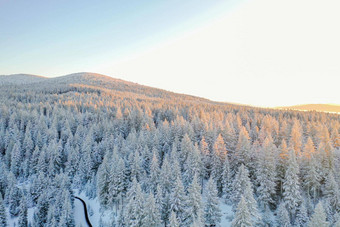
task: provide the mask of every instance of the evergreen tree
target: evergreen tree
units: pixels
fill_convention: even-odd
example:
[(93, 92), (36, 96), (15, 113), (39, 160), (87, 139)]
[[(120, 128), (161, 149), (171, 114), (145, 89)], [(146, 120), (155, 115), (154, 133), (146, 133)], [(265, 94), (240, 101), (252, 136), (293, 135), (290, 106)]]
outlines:
[(239, 202), (236, 213), (231, 225), (233, 227), (249, 227), (253, 226), (251, 219), (251, 216), (248, 210), (247, 205), (243, 196), (241, 196), (240, 202)]
[(18, 226), (21, 227), (26, 227), (28, 226), (27, 213), (27, 204), (26, 199), (23, 195), (22, 198), (20, 202), (19, 215)]
[(137, 181), (136, 179), (133, 179), (132, 185), (127, 195), (127, 204), (124, 211), (124, 221), (126, 226), (134, 226), (132, 227), (141, 226), (142, 224), (143, 217), (144, 203), (144, 196), (140, 185)]
[(228, 204), (231, 197), (232, 189), (232, 184), (231, 173), (228, 156), (226, 156), (223, 166), (222, 179), (222, 181), (223, 193), (226, 200), (227, 205)]
[(159, 177), (160, 171), (159, 164), (157, 156), (155, 152), (153, 152), (153, 155), (151, 163), (150, 172), (150, 176), (149, 183), (150, 181), (150, 186), (149, 190), (154, 193), (156, 190), (159, 181)]
[(6, 211), (4, 205), (3, 199), (1, 193), (0, 194), (0, 226), (5, 226), (3, 227), (7, 226), (7, 222)]
[(322, 202), (319, 202), (316, 206), (315, 211), (314, 209), (314, 214), (312, 215), (310, 220), (308, 224), (308, 227), (328, 227), (329, 225), (329, 224), (326, 220), (326, 215), (323, 207)]
[(257, 191), (258, 199), (262, 207), (268, 206), (274, 203), (273, 198), (276, 192), (276, 173), (275, 150), (275, 146), (272, 142), (272, 139), (267, 137), (264, 142), (261, 153), (260, 152), (259, 157), (256, 174), (257, 187)]
[(300, 186), (298, 174), (299, 173), (299, 169), (298, 164), (296, 160), (295, 151), (291, 150), (288, 162), (288, 166), (285, 174), (285, 178), (283, 184), (283, 191), (284, 189), (283, 195), (285, 204), (290, 215), (291, 220), (295, 220), (296, 211), (298, 207), (301, 202)]
[(146, 227), (155, 227), (160, 226), (161, 220), (160, 214), (158, 209), (157, 208), (154, 197), (152, 193), (150, 193), (145, 200), (146, 201), (145, 204), (144, 213), (141, 226)]
[(247, 168), (242, 164), (238, 169), (238, 171), (234, 179), (233, 183), (232, 200), (232, 201), (235, 208), (238, 204), (242, 195), (247, 187), (253, 188), (251, 187), (251, 183), (249, 177), (249, 172)]
[(205, 224), (208, 226), (215, 226), (219, 224), (221, 220), (221, 211), (219, 207), (219, 203), (218, 192), (216, 188), (216, 184), (211, 176), (207, 184), (205, 192), (206, 194), (206, 200), (204, 208), (204, 212)]
[(306, 207), (304, 201), (300, 206), (297, 213), (296, 221), (296, 225), (301, 226), (303, 227), (307, 225), (308, 220), (309, 220)]
[(9, 204), (9, 212), (11, 216), (12, 217), (17, 216), (19, 213), (20, 202), (22, 195), (21, 191), (20, 190), (17, 186), (15, 186), (10, 189), (10, 190), (8, 202)]
[(171, 211), (171, 213), (169, 223), (169, 227), (179, 227), (180, 225), (176, 216), (176, 213), (173, 211)]
[(197, 175), (194, 175), (193, 181), (188, 189), (188, 199), (189, 215), (189, 219), (192, 219), (186, 223), (193, 223), (195, 219), (197, 222), (201, 222), (203, 210), (202, 203), (201, 193), (201, 188), (198, 182), (198, 178)]
[(323, 193), (325, 198), (326, 199), (328, 200), (333, 210), (340, 210), (340, 192), (339, 187), (337, 183), (334, 178), (334, 176), (332, 172), (330, 172), (327, 177), (326, 180), (324, 187)]
[(289, 227), (291, 226), (290, 221), (290, 219), (289, 214), (286, 208), (284, 203), (281, 203), (278, 208), (277, 211), (277, 222), (279, 226), (285, 227)]
[(170, 198), (171, 210), (175, 212), (180, 221), (180, 223), (184, 223), (188, 217), (187, 204), (187, 198), (185, 194), (184, 188), (182, 182), (182, 180), (178, 177), (172, 190), (172, 192)]

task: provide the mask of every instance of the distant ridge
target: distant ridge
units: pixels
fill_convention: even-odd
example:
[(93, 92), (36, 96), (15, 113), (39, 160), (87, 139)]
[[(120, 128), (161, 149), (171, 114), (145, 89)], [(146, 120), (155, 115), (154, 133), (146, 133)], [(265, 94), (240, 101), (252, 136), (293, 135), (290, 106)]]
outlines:
[(13, 74), (11, 75), (0, 75), (0, 84), (11, 84), (16, 85), (29, 84), (43, 81), (44, 80), (49, 79), (46, 77), (36, 75), (26, 74)]
[(340, 105), (336, 104), (305, 104), (301, 105), (297, 105), (284, 107), (277, 107), (277, 109), (288, 109), (306, 111), (314, 111), (325, 112), (340, 113)]

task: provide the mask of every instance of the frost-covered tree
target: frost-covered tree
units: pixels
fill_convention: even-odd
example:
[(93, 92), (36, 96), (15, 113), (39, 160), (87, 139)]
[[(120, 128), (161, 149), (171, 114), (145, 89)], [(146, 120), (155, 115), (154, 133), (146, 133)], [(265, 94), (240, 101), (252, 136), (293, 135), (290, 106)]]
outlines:
[(21, 227), (27, 227), (28, 225), (27, 208), (27, 204), (26, 199), (23, 195), (22, 198), (20, 202), (19, 215), (18, 222), (18, 226)]
[(242, 164), (238, 169), (237, 173), (234, 179), (232, 186), (233, 186), (232, 197), (232, 201), (235, 208), (236, 208), (242, 195), (243, 195), (245, 189), (248, 187), (252, 188), (251, 185), (251, 183), (249, 177), (249, 172), (247, 168)]
[(298, 207), (301, 202), (300, 185), (298, 174), (299, 174), (299, 168), (298, 164), (296, 160), (295, 151), (291, 150), (288, 162), (288, 166), (286, 171), (284, 180), (283, 185), (283, 201), (284, 201), (288, 211), (292, 220), (296, 220), (295, 219), (296, 212)]
[(20, 190), (17, 186), (15, 186), (11, 188), (10, 191), (8, 198), (9, 208), (9, 212), (11, 216), (12, 217), (17, 216), (19, 214), (20, 208), (19, 210), (20, 205), (20, 201), (22, 196), (22, 194)]
[(238, 141), (235, 152), (232, 162), (233, 169), (235, 170), (242, 164), (247, 166), (247, 165), (251, 164), (251, 147), (249, 134), (246, 128), (242, 126), (240, 130)]
[(104, 159), (98, 170), (97, 190), (99, 200), (101, 204), (101, 205), (105, 206), (109, 204), (110, 200), (109, 195), (109, 187), (111, 183), (114, 179), (111, 178), (112, 172), (112, 167), (110, 162), (109, 161), (109, 157), (107, 154), (104, 158)]
[(176, 216), (176, 213), (173, 211), (172, 210), (170, 217), (169, 223), (169, 227), (179, 227), (180, 225), (178, 220)]
[(295, 221), (296, 225), (301, 226), (306, 226), (309, 219), (306, 207), (304, 202), (303, 202), (298, 209), (296, 219)]
[(154, 197), (152, 193), (150, 193), (145, 200), (145, 205), (143, 217), (141, 226), (146, 227), (155, 227), (160, 226), (161, 222), (161, 218), (160, 215), (159, 210), (156, 205)]
[(289, 214), (286, 208), (284, 203), (282, 203), (278, 206), (277, 213), (276, 217), (278, 225), (284, 227), (289, 227), (291, 226)]
[(334, 176), (332, 172), (330, 172), (327, 177), (325, 183), (323, 192), (324, 196), (325, 199), (328, 200), (333, 210), (340, 210), (340, 192), (338, 183), (335, 180)]
[(144, 208), (144, 196), (140, 185), (137, 181), (136, 179), (133, 179), (132, 185), (127, 195), (127, 204), (124, 211), (124, 222), (126, 226), (141, 226), (142, 224)]
[(150, 168), (150, 178), (149, 180), (150, 184), (149, 189), (151, 192), (155, 192), (158, 184), (159, 182), (159, 176), (160, 172), (159, 163), (155, 150), (153, 153), (153, 155)]
[(3, 199), (1, 193), (0, 194), (0, 226), (7, 226), (7, 222), (6, 211), (4, 205)]
[(222, 181), (222, 188), (224, 196), (226, 200), (226, 202), (227, 204), (230, 199), (232, 191), (232, 186), (231, 171), (229, 162), (229, 158), (226, 156), (225, 160), (223, 164)]
[(208, 226), (215, 226), (219, 224), (221, 220), (221, 215), (222, 217), (221, 211), (219, 207), (219, 203), (218, 192), (216, 188), (216, 184), (211, 176), (206, 186), (205, 192), (206, 194), (206, 198), (205, 202), (204, 211), (205, 224)]
[(178, 177), (175, 183), (171, 193), (170, 198), (171, 210), (175, 212), (180, 221), (180, 223), (183, 223), (187, 220), (188, 216), (187, 201), (187, 197), (185, 193), (183, 184), (181, 179)]
[(233, 220), (231, 226), (234, 227), (249, 227), (253, 226), (252, 219), (247, 207), (247, 204), (243, 196), (242, 195), (239, 203)]
[(256, 172), (256, 177), (257, 187), (256, 189), (259, 201), (262, 206), (263, 207), (272, 205), (274, 202), (274, 198), (276, 191), (276, 159), (275, 161), (276, 148), (272, 141), (271, 137), (267, 137), (264, 142), (261, 153), (259, 154), (257, 167)]
[(202, 222), (203, 208), (201, 194), (201, 187), (198, 182), (198, 178), (195, 174), (192, 182), (188, 189), (188, 210), (189, 208), (188, 215), (189, 219), (187, 223), (191, 223), (191, 225), (194, 221), (195, 220), (198, 222)]
[(326, 220), (326, 214), (323, 207), (322, 202), (319, 202), (316, 206), (313, 215), (312, 214), (311, 218), (308, 223), (308, 227), (328, 227), (329, 225), (329, 224)]

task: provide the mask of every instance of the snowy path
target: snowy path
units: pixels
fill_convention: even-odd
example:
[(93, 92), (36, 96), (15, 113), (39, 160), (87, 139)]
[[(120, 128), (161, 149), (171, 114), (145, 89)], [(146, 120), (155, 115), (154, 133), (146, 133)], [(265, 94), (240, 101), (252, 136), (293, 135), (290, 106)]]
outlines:
[(75, 199), (74, 202), (75, 207), (74, 216), (75, 221), (77, 224), (81, 224), (81, 226), (88, 226), (87, 221), (86, 223), (86, 218), (84, 209), (84, 205), (81, 200), (77, 199)]
[(83, 206), (84, 212), (84, 213), (87, 225), (90, 227), (92, 227), (92, 225), (89, 219), (86, 205), (85, 201), (80, 198), (75, 196), (74, 198), (79, 200), (79, 202), (80, 200)]

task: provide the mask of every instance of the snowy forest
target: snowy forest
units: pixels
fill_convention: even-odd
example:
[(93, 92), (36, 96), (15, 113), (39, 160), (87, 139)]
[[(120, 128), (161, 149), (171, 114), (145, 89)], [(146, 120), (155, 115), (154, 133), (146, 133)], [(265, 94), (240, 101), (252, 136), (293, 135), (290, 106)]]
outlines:
[(178, 227), (229, 226), (236, 227), (259, 226), (277, 226), (340, 227), (340, 114), (259, 108), (216, 102), (201, 98), (169, 92), (96, 74), (80, 73), (51, 79), (26, 75), (0, 76), (0, 226), (65, 227), (86, 226), (82, 220), (83, 207), (76, 205), (75, 195), (86, 201), (88, 214), (93, 226), (154, 227)]

